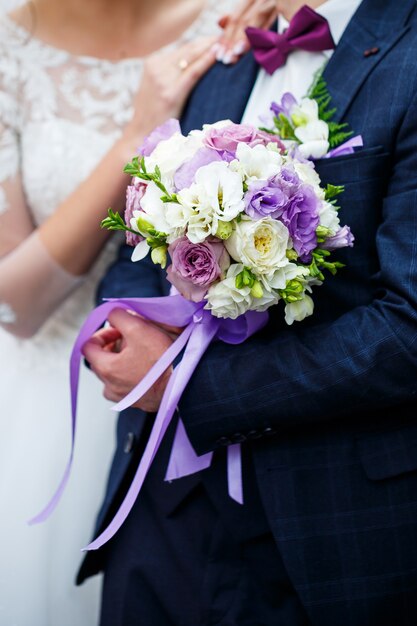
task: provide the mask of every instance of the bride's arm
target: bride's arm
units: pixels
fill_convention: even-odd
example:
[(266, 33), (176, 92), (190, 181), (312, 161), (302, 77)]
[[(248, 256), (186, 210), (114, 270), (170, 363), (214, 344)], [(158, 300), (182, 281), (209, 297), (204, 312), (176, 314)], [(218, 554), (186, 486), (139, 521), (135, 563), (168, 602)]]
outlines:
[[(125, 163), (131, 159), (144, 137), (155, 127), (170, 117), (178, 116), (190, 90), (215, 60), (211, 48), (214, 40), (205, 40), (188, 44), (177, 51), (155, 55), (145, 63), (134, 119), (126, 129), (122, 137), (99, 163), (94, 171), (60, 207), (37, 229), (33, 224), (24, 197), (18, 166), (19, 155), (17, 134), (7, 120), (0, 124), (0, 197), (0, 233), (0, 324), (14, 334), (24, 337), (32, 336), (53, 311), (79, 282), (80, 278), (92, 265), (109, 234), (99, 226), (109, 206), (120, 211), (123, 207), (125, 190), (128, 180), (122, 171)], [(184, 71), (179, 70), (179, 61), (184, 58), (190, 63)]]

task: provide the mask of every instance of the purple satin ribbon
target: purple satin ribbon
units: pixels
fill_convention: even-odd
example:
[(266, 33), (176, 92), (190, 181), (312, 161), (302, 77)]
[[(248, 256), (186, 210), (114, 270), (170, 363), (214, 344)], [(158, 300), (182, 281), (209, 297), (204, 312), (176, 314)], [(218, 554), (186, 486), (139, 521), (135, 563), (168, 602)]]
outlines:
[(323, 158), (331, 158), (343, 156), (348, 155), (354, 153), (355, 149), (359, 147), (363, 147), (363, 139), (361, 135), (358, 135), (345, 142), (339, 146), (329, 151)]
[(301, 49), (311, 52), (316, 52), (335, 49), (335, 44), (327, 20), (308, 6), (303, 6), (293, 17), (287, 30), (281, 34), (271, 31), (249, 27), (245, 30), (251, 45), (255, 59), (269, 74), (273, 74), (276, 70), (284, 65), (290, 52), (296, 49)]
[[(28, 523), (33, 524), (45, 521), (55, 509), (61, 498), (69, 478), (74, 454), (79, 373), (83, 346), (94, 333), (107, 319), (110, 312), (117, 308), (133, 311), (152, 321), (185, 328), (181, 334), (142, 380), (113, 410), (120, 411), (134, 404), (145, 394), (185, 348), (182, 360), (175, 368), (164, 393), (149, 439), (135, 475), (126, 496), (114, 518), (100, 536), (87, 546), (86, 550), (98, 549), (114, 536), (125, 520), (133, 506), (177, 407), (182, 394), (205, 351), (215, 338), (230, 344), (240, 344), (267, 324), (268, 313), (250, 312), (233, 320), (216, 318), (203, 308), (205, 303), (193, 303), (178, 295), (160, 298), (138, 298), (107, 301), (92, 312), (84, 324), (76, 340), (71, 357), (70, 369), (72, 418), (72, 438), (70, 455), (66, 469), (56, 492), (44, 510)], [(198, 457), (193, 449), (180, 419), (176, 432), (167, 471), (166, 479), (170, 480), (194, 473), (210, 466), (213, 452)], [(229, 495), (237, 501), (243, 503), (242, 475), (240, 446), (236, 444), (229, 447), (227, 464)]]

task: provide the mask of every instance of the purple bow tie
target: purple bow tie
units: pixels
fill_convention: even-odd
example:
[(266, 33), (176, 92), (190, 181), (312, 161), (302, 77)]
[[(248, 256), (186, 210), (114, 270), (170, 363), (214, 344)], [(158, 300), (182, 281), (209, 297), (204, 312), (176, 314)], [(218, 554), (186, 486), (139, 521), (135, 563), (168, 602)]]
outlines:
[(312, 52), (334, 49), (335, 45), (327, 20), (308, 6), (303, 6), (293, 17), (287, 30), (283, 34), (250, 27), (245, 30), (252, 47), (255, 59), (269, 74), (273, 74), (278, 68), (284, 65), (290, 52), (296, 49), (300, 49)]

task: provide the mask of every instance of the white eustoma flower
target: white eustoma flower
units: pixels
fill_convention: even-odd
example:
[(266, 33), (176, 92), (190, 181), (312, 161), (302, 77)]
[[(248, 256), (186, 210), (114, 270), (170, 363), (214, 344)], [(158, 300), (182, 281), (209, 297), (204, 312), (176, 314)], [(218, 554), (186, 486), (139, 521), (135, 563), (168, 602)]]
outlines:
[(319, 175), (313, 166), (311, 162), (307, 163), (303, 163), (297, 160), (291, 160), (291, 165), (293, 166), (296, 173), (298, 175), (302, 182), (311, 185), (314, 189), (315, 193), (317, 197), (324, 200), (325, 196), (325, 192), (321, 185), (321, 181)]
[(281, 298), (276, 292), (272, 291), (264, 291), (263, 297), (259, 298), (252, 298), (252, 302), (250, 306), (250, 310), (259, 312), (263, 312), (270, 308), (271, 306), (275, 305), (279, 302)]
[(313, 314), (314, 308), (314, 303), (311, 297), (306, 294), (303, 299), (299, 301), (292, 303), (286, 304), (285, 309), (285, 320), (288, 325), (292, 325), (294, 321), (302, 321), (307, 317)]
[[(176, 239), (184, 234), (185, 229), (183, 216), (178, 217), (178, 211), (177, 206), (171, 206), (171, 204), (175, 205), (175, 203), (165, 203), (161, 201), (162, 192), (154, 182), (150, 182), (147, 187), (145, 194), (141, 200), (141, 204), (143, 211), (137, 211), (133, 212), (134, 219), (141, 217), (153, 225), (156, 231), (166, 234), (168, 243), (172, 242)], [(179, 218), (176, 220), (171, 216), (175, 215)], [(172, 218), (170, 223), (168, 216)]]
[(245, 181), (249, 181), (261, 179), (265, 180), (278, 174), (281, 169), (283, 163), (283, 159), (280, 153), (275, 150), (260, 144), (252, 148), (244, 143), (240, 143), (237, 148), (236, 153), (236, 159), (230, 165), (231, 169), (239, 173)]
[(202, 139), (196, 136), (190, 136), (184, 137), (181, 133), (177, 132), (172, 135), (169, 139), (161, 141), (156, 147), (150, 156), (145, 157), (145, 164), (148, 172), (154, 172), (157, 165), (160, 169), (163, 183), (165, 184), (169, 192), (173, 192), (173, 181), (174, 175), (178, 168), (194, 156), (197, 151), (203, 146)]
[(285, 289), (288, 281), (298, 278), (303, 278), (309, 276), (309, 269), (305, 267), (290, 262), (286, 265), (278, 269), (274, 272), (266, 276), (262, 276), (260, 277), (263, 287), (268, 291), (281, 289)]
[(340, 220), (338, 214), (338, 212), (330, 202), (324, 201), (319, 204), (318, 210), (320, 225), (325, 227), (331, 230), (335, 234), (339, 230), (340, 224)]
[(206, 298), (207, 302), (206, 309), (210, 310), (215, 317), (236, 319), (239, 316), (247, 312), (253, 303), (253, 299), (250, 293), (250, 287), (244, 287), (238, 290), (236, 287), (236, 276), (245, 268), (240, 264), (234, 264), (230, 266), (225, 279), (209, 288)]
[(195, 129), (189, 132), (189, 136), (196, 138), (201, 141), (203, 141), (205, 137), (210, 131), (211, 129), (215, 128), (220, 129), (229, 126), (233, 123), (231, 120), (221, 120), (217, 122), (212, 124), (204, 124), (202, 129)]
[(237, 225), (231, 236), (225, 243), (226, 248), (233, 259), (252, 269), (258, 274), (270, 274), (289, 263), (285, 253), (290, 245), (289, 231), (282, 222), (269, 218), (253, 221), (249, 218), (243, 218)]
[(216, 234), (219, 221), (229, 222), (236, 218), (244, 209), (242, 180), (238, 173), (231, 171), (226, 162), (214, 162), (200, 168), (195, 175), (195, 182), (188, 188), (181, 190), (178, 194), (178, 201), (190, 211), (187, 234), (188, 238), (194, 243), (198, 243), (204, 240), (207, 236)]

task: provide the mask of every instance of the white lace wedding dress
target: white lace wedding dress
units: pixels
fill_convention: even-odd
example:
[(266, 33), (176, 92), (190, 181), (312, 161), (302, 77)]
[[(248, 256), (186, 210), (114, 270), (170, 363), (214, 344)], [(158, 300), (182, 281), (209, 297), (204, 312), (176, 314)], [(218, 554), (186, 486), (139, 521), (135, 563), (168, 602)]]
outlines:
[[(33, 339), (20, 340), (0, 328), (0, 626), (94, 626), (97, 622), (100, 582), (97, 578), (76, 589), (73, 582), (81, 556), (80, 549), (88, 542), (103, 492), (114, 442), (115, 417), (101, 395), (101, 386), (89, 371), (82, 372), (79, 408), (79, 426), (74, 470), (62, 502), (50, 520), (40, 526), (28, 527), (26, 521), (45, 505), (56, 488), (67, 459), (70, 434), (68, 363), (71, 347), (78, 329), (92, 307), (97, 283), (115, 254), (116, 243), (113, 239), (83, 282), (49, 319)], [(142, 60), (128, 59), (116, 62), (76, 56), (50, 46), (32, 37), (7, 16), (0, 17), (0, 123), (5, 134), (0, 140), (0, 212), (22, 210), (13, 204), (13, 185), (20, 186), (34, 224), (38, 226), (86, 178), (119, 136), (132, 114), (132, 100), (140, 80)], [(181, 40), (216, 32), (216, 20), (235, 0), (208, 0), (206, 9)], [(0, 321), (6, 324), (14, 315), (6, 301), (0, 304)]]

